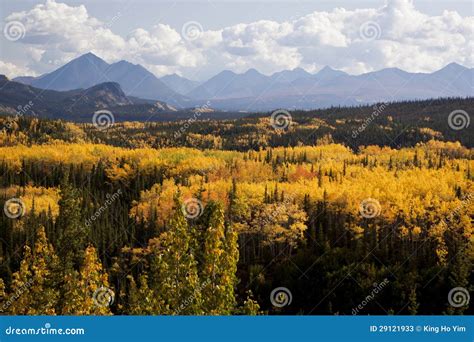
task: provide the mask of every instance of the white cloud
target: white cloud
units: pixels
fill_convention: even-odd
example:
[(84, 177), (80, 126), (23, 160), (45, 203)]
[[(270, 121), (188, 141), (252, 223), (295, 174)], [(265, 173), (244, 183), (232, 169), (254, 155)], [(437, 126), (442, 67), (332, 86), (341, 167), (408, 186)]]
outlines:
[(145, 64), (152, 65), (174, 67), (172, 66), (195, 67), (201, 57), (198, 52), (192, 53), (187, 47), (181, 36), (173, 29), (167, 25), (160, 24), (153, 27), (150, 32), (143, 29), (138, 29), (132, 32), (127, 42), (128, 48), (127, 56), (134, 60), (142, 60)]
[[(203, 31), (197, 39), (183, 39), (181, 31), (160, 23), (148, 29), (138, 28), (125, 38), (112, 32), (110, 25), (90, 16), (85, 6), (71, 6), (49, 0), (44, 4), (35, 6), (32, 10), (10, 14), (5, 21), (16, 20), (23, 22), (26, 29), (26, 37), (14, 43), (23, 43), (28, 45), (31, 58), (30, 69), (38, 70), (62, 64), (80, 54), (91, 51), (109, 61), (124, 59), (141, 64), (160, 75), (174, 72), (190, 74), (201, 68), (211, 74), (229, 68), (239, 72), (254, 68), (268, 74), (285, 69), (300, 67), (313, 71), (327, 65), (352, 73), (360, 73), (388, 67), (398, 67), (408, 71), (425, 72), (436, 70), (451, 62), (455, 61), (470, 67), (474, 67), (474, 17), (463, 17), (455, 12), (446, 11), (438, 16), (430, 16), (416, 10), (411, 0), (390, 0), (384, 7), (352, 10), (337, 8), (329, 12), (315, 12), (283, 22), (264, 20), (225, 27), (219, 30)], [(367, 38), (361, 32), (361, 26), (371, 23), (376, 39)]]
[(255, 68), (266, 73), (270, 73), (277, 69), (295, 68), (300, 64), (301, 57), (296, 47), (282, 45), (278, 41), (291, 33), (293, 27), (288, 23), (279, 23), (272, 21), (259, 21), (251, 24), (241, 24), (230, 27), (224, 29), (222, 33), (223, 40), (219, 47), (224, 51), (223, 67), (229, 67), (240, 72), (250, 68)]
[(298, 19), (291, 23), (291, 32), (282, 39), (282, 42), (287, 45), (304, 47), (311, 46), (319, 46), (323, 45), (327, 46), (346, 47), (349, 42), (349, 37), (344, 34), (344, 21), (348, 14), (349, 13), (342, 9), (335, 9), (332, 13), (324, 12), (315, 12)]
[(51, 65), (61, 64), (66, 60), (76, 57), (78, 54), (92, 51), (96, 52), (105, 58), (115, 58), (118, 50), (125, 49), (126, 42), (123, 38), (115, 34), (96, 18), (90, 17), (84, 5), (73, 7), (62, 3), (58, 3), (52, 0), (47, 0), (45, 4), (38, 5), (29, 11), (17, 12), (6, 17), (5, 21), (19, 21), (24, 24), (26, 31), (25, 37), (18, 41), (34, 48), (37, 56), (41, 56), (39, 63)]
[(0, 60), (0, 73), (1, 75), (5, 75), (9, 78), (11, 79), (18, 76), (30, 75), (31, 76), (36, 76), (36, 73), (26, 67), (16, 65), (12, 63), (6, 62)]

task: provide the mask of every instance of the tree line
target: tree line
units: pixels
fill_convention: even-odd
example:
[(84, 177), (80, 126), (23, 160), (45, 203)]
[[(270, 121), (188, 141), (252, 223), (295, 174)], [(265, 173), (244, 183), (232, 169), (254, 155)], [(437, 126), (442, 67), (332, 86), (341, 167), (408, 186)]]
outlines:
[[(387, 285), (357, 314), (409, 314), (470, 313), (470, 306), (454, 307), (446, 299), (451, 288), (458, 287), (470, 288), (474, 251), (472, 240), (473, 151), (459, 144), (432, 140), (410, 148), (363, 147), (356, 153), (346, 146), (334, 144), (288, 148), (282, 147), (243, 152), (181, 148), (154, 149), (147, 147), (131, 149), (101, 144), (56, 142), (43, 144), (7, 146), (0, 148), (0, 171), (3, 203), (11, 198), (20, 198), (25, 206), (24, 215), (15, 219), (2, 215), (0, 237), (2, 305), (5, 313), (106, 314), (350, 314), (373, 290), (375, 285), (387, 280)], [(272, 290), (283, 286), (292, 292), (292, 303), (283, 307), (274, 306), (270, 299)]]

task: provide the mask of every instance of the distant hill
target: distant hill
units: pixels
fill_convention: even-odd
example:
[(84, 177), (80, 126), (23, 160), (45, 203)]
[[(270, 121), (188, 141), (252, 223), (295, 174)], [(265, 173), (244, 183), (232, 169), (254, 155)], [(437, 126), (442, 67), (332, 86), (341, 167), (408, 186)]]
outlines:
[(192, 98), (197, 99), (208, 99), (212, 101), (214, 99), (224, 99), (245, 98), (257, 96), (264, 91), (269, 82), (269, 78), (254, 69), (251, 69), (242, 74), (237, 74), (229, 70), (223, 71), (199, 86), (189, 93), (187, 95)]
[(37, 78), (30, 76), (21, 76), (19, 77), (13, 78), (13, 81), (19, 82), (27, 85), (31, 85), (31, 83)]
[[(71, 113), (79, 109), (86, 112), (90, 110), (90, 108), (97, 109), (101, 109), (110, 108), (128, 105), (132, 105), (133, 103), (125, 94), (118, 83), (112, 82), (105, 82), (91, 87), (84, 90), (70, 91), (71, 96), (67, 97), (64, 102), (66, 111), (70, 108)], [(73, 96), (72, 93), (76, 93)]]
[(295, 68), (297, 69), (289, 70), (284, 70), (280, 72), (277, 72), (271, 75), (271, 79), (276, 82), (291, 82), (300, 79), (309, 78), (313, 75), (301, 68)]
[[(96, 110), (107, 109), (119, 113), (141, 113), (154, 114), (164, 112), (176, 112), (175, 108), (161, 101), (153, 101), (138, 99), (131, 97), (127, 97), (117, 82), (106, 82), (95, 85), (86, 89), (78, 89), (66, 91), (59, 91), (36, 88), (32, 86), (9, 80), (4, 76), (0, 74), (0, 105), (3, 112), (12, 114), (20, 112), (23, 115), (35, 115), (50, 118), (62, 118), (74, 121), (79, 121), (91, 117)], [(27, 108), (27, 112), (22, 112), (23, 108)], [(128, 111), (123, 111), (125, 107)]]
[(180, 94), (186, 94), (190, 92), (195, 88), (200, 85), (200, 82), (194, 81), (180, 76), (176, 74), (171, 74), (173, 75), (168, 75), (160, 78), (161, 81), (171, 89), (176, 92)]
[[(464, 128), (457, 130), (453, 129), (449, 114), (461, 108), (467, 113), (474, 113), (474, 97), (470, 98), (449, 98), (433, 100), (393, 102), (386, 104), (371, 105), (352, 107), (336, 107), (307, 111), (291, 111), (291, 125), (283, 131), (274, 130), (270, 121), (271, 112), (247, 113), (223, 112), (213, 112), (194, 110), (180, 110), (175, 112), (161, 111), (146, 103), (120, 106), (112, 109), (116, 124), (104, 134), (95, 130), (86, 130), (89, 136), (95, 143), (99, 139), (105, 143), (123, 146), (124, 140), (138, 147), (145, 141), (156, 148), (186, 146), (201, 149), (208, 149), (214, 137), (218, 137), (223, 149), (233, 149), (244, 151), (251, 149), (259, 150), (263, 145), (268, 147), (314, 145), (319, 139), (343, 144), (357, 151), (360, 146), (378, 145), (396, 148), (411, 146), (434, 139), (442, 141), (459, 141), (463, 146), (474, 148), (474, 125), (461, 120), (459, 124), (465, 123)], [(43, 131), (30, 129), (30, 118), (26, 116), (18, 121), (22, 135), (28, 137), (29, 141), (41, 141), (45, 133), (59, 139), (63, 137), (71, 139), (68, 126), (66, 131), (60, 131), (64, 125), (54, 126), (47, 125)], [(92, 115), (84, 115), (71, 121), (91, 123)], [(144, 125), (119, 124), (122, 121), (142, 121)], [(5, 111), (0, 111), (0, 130), (3, 117)], [(189, 118), (196, 118), (197, 122), (191, 123)], [(434, 159), (436, 165), (441, 161)], [(50, 120), (39, 120), (44, 123)], [(181, 130), (186, 126), (185, 133)]]

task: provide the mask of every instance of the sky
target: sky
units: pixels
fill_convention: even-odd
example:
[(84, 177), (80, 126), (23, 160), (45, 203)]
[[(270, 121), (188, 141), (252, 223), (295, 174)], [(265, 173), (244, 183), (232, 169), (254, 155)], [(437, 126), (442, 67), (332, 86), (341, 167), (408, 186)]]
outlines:
[(143, 66), (158, 76), (176, 73), (191, 79), (204, 80), (223, 70), (231, 70), (238, 73), (254, 68), (267, 75), (283, 70), (302, 68), (313, 73), (327, 65), (352, 74), (358, 74), (393, 66), (411, 72), (433, 72), (452, 62), (474, 68), (474, 2), (469, 0), (448, 1), (430, 0), (301, 1), (244, 1), (206, 0), (182, 1), (121, 0), (85, 0), (81, 1), (55, 0), (38, 1), (28, 0), (1, 0), (0, 5), (3, 33), (0, 37), (0, 73), (12, 77), (27, 75), (36, 76), (52, 71), (84, 53), (92, 52), (110, 63), (124, 59)]

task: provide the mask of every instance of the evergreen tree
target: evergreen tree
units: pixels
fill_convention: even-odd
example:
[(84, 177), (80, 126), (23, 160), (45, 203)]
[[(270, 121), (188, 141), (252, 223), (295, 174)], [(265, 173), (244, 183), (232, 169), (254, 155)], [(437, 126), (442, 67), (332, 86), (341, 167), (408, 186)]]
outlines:
[(63, 180), (60, 188), (61, 198), (59, 201), (59, 215), (57, 219), (57, 230), (59, 231), (58, 254), (62, 261), (64, 273), (66, 273), (74, 268), (77, 269), (81, 264), (84, 259), (84, 252), (89, 235), (87, 227), (81, 216), (81, 200), (79, 191), (71, 186), (68, 181), (69, 177), (67, 175)]
[(408, 310), (411, 316), (412, 315), (416, 315), (418, 311), (419, 305), (419, 304), (417, 301), (416, 287), (412, 287), (414, 288), (411, 288), (408, 298), (409, 302), (408, 306)]

